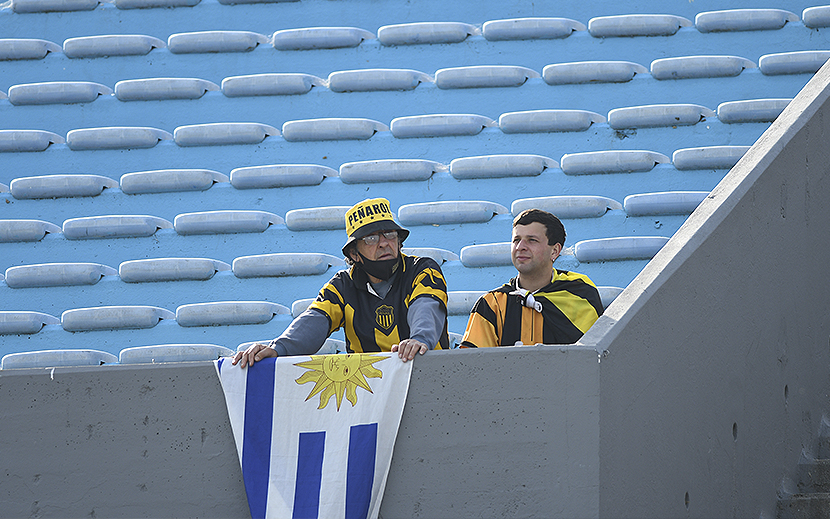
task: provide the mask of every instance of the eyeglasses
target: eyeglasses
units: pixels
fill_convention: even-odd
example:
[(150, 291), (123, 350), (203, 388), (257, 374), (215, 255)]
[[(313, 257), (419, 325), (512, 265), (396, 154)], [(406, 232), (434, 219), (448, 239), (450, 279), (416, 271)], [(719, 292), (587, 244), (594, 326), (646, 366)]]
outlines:
[(373, 246), (379, 243), (380, 235), (382, 235), (389, 241), (393, 241), (397, 240), (398, 236), (398, 231), (386, 231), (378, 233), (371, 234), (361, 238), (365, 244), (369, 246)]

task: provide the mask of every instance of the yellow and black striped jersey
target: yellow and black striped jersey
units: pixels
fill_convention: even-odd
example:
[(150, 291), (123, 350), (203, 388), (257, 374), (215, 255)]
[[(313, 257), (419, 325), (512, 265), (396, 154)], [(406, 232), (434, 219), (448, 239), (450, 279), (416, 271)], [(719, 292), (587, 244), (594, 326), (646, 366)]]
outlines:
[(579, 340), (603, 312), (600, 296), (593, 282), (586, 275), (553, 269), (552, 283), (531, 294), (537, 303), (541, 303), (541, 311), (525, 305), (526, 297), (518, 287), (516, 278), (499, 288), (488, 292), (478, 299), (471, 313), (460, 347), (489, 347), (522, 344), (571, 344)]
[(402, 255), (402, 267), (396, 274), (389, 292), (382, 298), (368, 289), (368, 278), (363, 270), (354, 266), (348, 270), (338, 272), (320, 291), (316, 299), (309, 308), (322, 313), (328, 317), (330, 325), (329, 334), (344, 327), (348, 353), (390, 351), (391, 346), (411, 336), (406, 314), (412, 301), (420, 297), (429, 297), (439, 301), (444, 314), (444, 324), (438, 343), (427, 345), (433, 349), (447, 349), (449, 344), (446, 316), (447, 292), (446, 283), (439, 265), (431, 258)]

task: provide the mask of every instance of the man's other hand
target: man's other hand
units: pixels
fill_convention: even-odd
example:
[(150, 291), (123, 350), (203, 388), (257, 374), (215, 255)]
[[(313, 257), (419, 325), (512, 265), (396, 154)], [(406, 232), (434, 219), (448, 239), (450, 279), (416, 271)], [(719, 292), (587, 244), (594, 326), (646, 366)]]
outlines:
[(417, 352), (421, 355), (425, 354), (429, 349), (426, 344), (414, 339), (406, 339), (397, 344), (391, 346), (391, 352), (397, 352), (399, 357), (404, 362), (414, 359)]

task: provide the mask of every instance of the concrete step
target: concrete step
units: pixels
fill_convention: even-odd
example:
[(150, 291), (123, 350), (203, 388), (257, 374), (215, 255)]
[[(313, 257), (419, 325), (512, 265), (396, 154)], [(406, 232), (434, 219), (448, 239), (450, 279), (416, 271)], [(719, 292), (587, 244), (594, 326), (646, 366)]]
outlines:
[(819, 517), (830, 517), (830, 493), (824, 492), (819, 492), (808, 494), (794, 494), (787, 498), (778, 499), (778, 512), (777, 519), (815, 519)]
[(830, 493), (822, 492), (824, 493), (795, 494), (787, 498), (779, 499), (777, 514), (777, 519), (810, 519), (830, 517)]
[(821, 492), (823, 493), (830, 492), (830, 459), (818, 459), (812, 461), (799, 464), (799, 478), (798, 489), (803, 492)]

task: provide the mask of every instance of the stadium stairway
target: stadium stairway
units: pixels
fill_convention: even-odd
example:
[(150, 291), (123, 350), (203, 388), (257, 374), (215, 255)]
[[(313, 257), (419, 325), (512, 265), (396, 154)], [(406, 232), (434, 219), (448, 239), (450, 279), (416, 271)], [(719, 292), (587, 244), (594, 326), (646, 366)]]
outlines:
[(212, 0), (13, 0), (0, 6), (0, 333), (0, 355), (41, 350), (93, 348), (116, 356), (128, 348), (164, 344), (207, 344), (229, 349), (278, 335), (342, 263), (344, 208), (368, 197), (387, 197), (402, 224), (413, 231), (405, 245), (408, 252), (430, 255), (441, 264), (450, 290), (450, 332), (462, 334), (474, 296), (514, 276), (507, 245), (513, 216), (528, 207), (542, 207), (562, 216), (569, 237), (557, 268), (585, 273), (600, 286), (606, 305), (625, 288), (830, 55), (828, 8), (793, 2), (737, 2), (726, 7), (718, 2), (643, 2), (639, 14), (621, 13), (613, 2), (562, 2), (553, 10), (494, 2), (419, 2), (418, 8), (396, 2), (231, 2)]
[(798, 466), (798, 480), (792, 489), (782, 489), (778, 502), (777, 519), (804, 519), (830, 516), (830, 422), (823, 416), (818, 438), (819, 442), (818, 449), (815, 456), (803, 454)]

